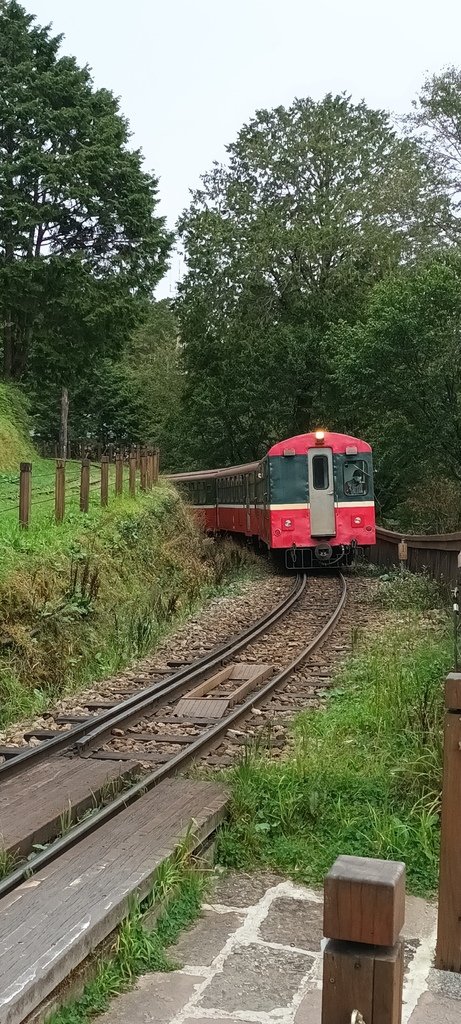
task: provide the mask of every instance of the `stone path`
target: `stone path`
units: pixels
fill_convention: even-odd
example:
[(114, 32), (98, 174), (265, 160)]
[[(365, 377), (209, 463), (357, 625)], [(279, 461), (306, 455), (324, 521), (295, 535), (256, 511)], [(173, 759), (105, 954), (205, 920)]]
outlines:
[[(203, 915), (192, 928), (184, 933), (169, 955), (182, 966), (171, 974), (154, 973), (141, 978), (134, 990), (115, 999), (109, 1011), (98, 1019), (98, 1024), (211, 1024), (225, 1024), (231, 1021), (243, 1024), (321, 1024), (321, 994), (322, 894), (272, 875), (235, 875), (225, 876), (215, 885), (211, 903), (203, 907)], [(458, 1024), (461, 1019), (461, 976), (435, 971), (431, 967), (435, 937), (436, 911), (434, 906), (411, 896), (407, 901), (406, 923), (403, 935), (406, 941), (404, 1002), (402, 1024)]]

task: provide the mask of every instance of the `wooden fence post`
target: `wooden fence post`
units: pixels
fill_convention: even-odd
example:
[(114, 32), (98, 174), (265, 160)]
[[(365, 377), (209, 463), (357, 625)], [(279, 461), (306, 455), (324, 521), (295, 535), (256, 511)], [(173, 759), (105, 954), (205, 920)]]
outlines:
[(160, 453), (158, 448), (154, 448), (154, 461), (153, 480), (154, 484), (158, 482), (159, 474), (159, 457)]
[(131, 453), (129, 461), (129, 493), (131, 497), (135, 497), (136, 493), (136, 481), (137, 463), (136, 454)]
[(80, 510), (85, 513), (88, 512), (89, 506), (89, 496), (90, 474), (90, 465), (89, 460), (85, 458), (86, 459), (82, 459), (81, 468), (80, 491)]
[(400, 568), (402, 573), (407, 567), (408, 549), (406, 541), (402, 538), (398, 545), (398, 553)]
[(140, 469), (141, 461), (140, 463), (141, 457), (141, 447), (138, 443), (136, 446), (136, 451), (137, 469)]
[(116, 454), (115, 467), (115, 491), (116, 495), (121, 495), (123, 492), (123, 459), (120, 453)]
[(32, 463), (21, 462), (20, 467), (19, 505), (19, 521), (21, 528), (27, 529), (29, 524), (30, 517), (31, 495), (31, 485)]
[(438, 969), (456, 972), (461, 972), (461, 767), (461, 673), (452, 673), (447, 676), (445, 683), (444, 756), (441, 822), (441, 844), (439, 882), (438, 921), (435, 965)]
[(101, 457), (101, 506), (107, 507), (108, 503), (109, 468), (109, 457), (105, 455)]
[(143, 449), (141, 454), (140, 461), (140, 484), (141, 490), (145, 492), (147, 489), (147, 457), (145, 449)]
[(324, 935), (329, 940), (324, 948), (322, 1006), (322, 1024), (337, 1024), (341, 1021), (349, 1022), (354, 1009), (359, 1012), (367, 1024), (401, 1024), (403, 981), (403, 942), (399, 937), (405, 918), (405, 867), (403, 863), (340, 855), (326, 877), (324, 884)]
[(146, 466), (147, 486), (147, 490), (150, 491), (152, 490), (153, 482), (153, 455), (152, 450), (148, 449), (146, 459), (147, 459)]
[(55, 486), (55, 520), (57, 524), (62, 523), (65, 513), (65, 462), (62, 458), (56, 461)]

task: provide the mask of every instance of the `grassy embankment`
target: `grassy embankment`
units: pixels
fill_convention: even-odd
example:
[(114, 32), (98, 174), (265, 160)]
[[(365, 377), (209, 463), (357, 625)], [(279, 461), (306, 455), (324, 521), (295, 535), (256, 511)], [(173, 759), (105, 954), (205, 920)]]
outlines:
[[(168, 627), (235, 576), (249, 560), (239, 548), (207, 542), (173, 489), (164, 483), (137, 499), (111, 497), (108, 509), (101, 509), (96, 487), (86, 516), (78, 510), (78, 488), (67, 502), (65, 521), (57, 527), (53, 519), (54, 466), (33, 454), (17, 409), (17, 423), (9, 416), (9, 391), (0, 386), (0, 509), (8, 509), (0, 515), (0, 727), (41, 711), (61, 695), (111, 673), (153, 648)], [(17, 521), (17, 466), (24, 458), (33, 462), (32, 522), (28, 531), (20, 531)], [(68, 465), (68, 479), (78, 476), (78, 466)]]
[(237, 768), (228, 773), (232, 791), (231, 819), (221, 835), (219, 854), (221, 863), (238, 868), (270, 867), (311, 884), (321, 885), (328, 869), (340, 853), (406, 861), (409, 891), (430, 895), (437, 886), (439, 842), (439, 811), (442, 757), (442, 679), (451, 665), (452, 640), (449, 623), (443, 612), (431, 612), (438, 604), (437, 587), (423, 577), (395, 577), (381, 583), (375, 601), (389, 610), (389, 623), (377, 637), (359, 642), (356, 651), (339, 673), (325, 711), (301, 713), (294, 723), (295, 752), (282, 761), (273, 762), (262, 750), (249, 752)]

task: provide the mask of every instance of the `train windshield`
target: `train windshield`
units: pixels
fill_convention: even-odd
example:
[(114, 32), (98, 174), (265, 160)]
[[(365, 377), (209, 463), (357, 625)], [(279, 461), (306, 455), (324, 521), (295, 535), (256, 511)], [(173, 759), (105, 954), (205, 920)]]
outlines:
[(328, 488), (329, 484), (329, 478), (328, 461), (327, 456), (322, 454), (323, 455), (314, 455), (312, 460), (313, 476), (313, 487), (317, 490), (323, 490)]
[(369, 490), (369, 475), (366, 461), (354, 459), (356, 460), (344, 462), (344, 493), (347, 495), (355, 495), (364, 496), (368, 494)]

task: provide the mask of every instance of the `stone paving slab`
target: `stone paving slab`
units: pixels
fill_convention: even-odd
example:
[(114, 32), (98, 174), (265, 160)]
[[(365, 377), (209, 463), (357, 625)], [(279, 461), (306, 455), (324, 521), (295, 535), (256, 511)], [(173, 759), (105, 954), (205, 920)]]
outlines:
[[(181, 970), (165, 975), (151, 975), (141, 980), (135, 990), (116, 999), (111, 1009), (99, 1020), (101, 1024), (211, 1024), (321, 1024), (322, 950), (322, 893), (283, 879), (277, 875), (264, 873), (255, 875), (233, 874), (218, 879), (200, 920), (184, 933), (169, 954), (183, 965)], [(461, 977), (433, 970), (431, 966), (435, 939), (436, 909), (433, 904), (411, 897), (407, 901), (405, 929), (405, 970), (402, 1024), (458, 1024), (461, 1020)]]

